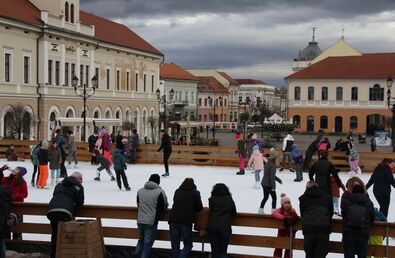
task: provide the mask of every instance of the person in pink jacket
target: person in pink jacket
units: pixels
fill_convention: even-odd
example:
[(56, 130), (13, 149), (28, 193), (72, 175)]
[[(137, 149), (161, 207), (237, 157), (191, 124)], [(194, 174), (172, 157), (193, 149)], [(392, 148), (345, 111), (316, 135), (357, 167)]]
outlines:
[(254, 168), (255, 172), (255, 182), (254, 189), (260, 189), (260, 173), (264, 168), (264, 161), (266, 164), (267, 160), (264, 156), (263, 158), (263, 156), (258, 145), (254, 145), (252, 149), (252, 153), (249, 160), (248, 165), (249, 167), (253, 163)]
[[(292, 207), (290, 199), (283, 192), (281, 195), (281, 207), (277, 209), (272, 212), (272, 216), (277, 219), (283, 221), (284, 225), (284, 228), (279, 228), (278, 231), (277, 237), (285, 237), (289, 238), (290, 237), (295, 238), (295, 236), (296, 230), (290, 230), (289, 227), (294, 224), (299, 220), (299, 217), (296, 212)], [(284, 256), (282, 256), (282, 249), (278, 248), (276, 248), (274, 252), (274, 257), (282, 257), (289, 258), (290, 256), (290, 250), (288, 249), (285, 250)]]

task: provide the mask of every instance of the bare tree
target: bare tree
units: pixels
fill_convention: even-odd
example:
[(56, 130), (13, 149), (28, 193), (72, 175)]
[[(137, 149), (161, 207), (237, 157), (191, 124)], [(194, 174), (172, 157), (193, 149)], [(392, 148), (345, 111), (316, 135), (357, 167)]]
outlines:
[(23, 133), (27, 131), (29, 133), (32, 127), (31, 122), (34, 121), (34, 117), (29, 113), (23, 105), (19, 104), (15, 106), (9, 109), (9, 110), (6, 114), (4, 120), (5, 128), (6, 132), (5, 137), (10, 137), (18, 139), (21, 139)]
[(151, 130), (151, 135), (152, 141), (154, 144), (155, 140), (155, 128), (157, 124), (158, 119), (152, 116), (151, 116), (148, 118), (148, 122), (150, 126)]
[(130, 137), (131, 131), (136, 127), (134, 123), (129, 121), (123, 121), (122, 126), (122, 128), (123, 130), (128, 132), (128, 137)]

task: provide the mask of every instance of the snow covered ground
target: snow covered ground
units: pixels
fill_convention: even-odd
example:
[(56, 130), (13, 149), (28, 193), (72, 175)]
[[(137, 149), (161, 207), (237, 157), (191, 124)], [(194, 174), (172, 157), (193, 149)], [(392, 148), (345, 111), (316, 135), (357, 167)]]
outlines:
[[(172, 199), (175, 191), (186, 177), (192, 177), (201, 193), (203, 205), (207, 207), (210, 194), (213, 184), (220, 182), (225, 183), (229, 187), (235, 201), (238, 212), (256, 213), (260, 204), (263, 195), (262, 190), (253, 189), (254, 181), (254, 174), (249, 172), (244, 175), (235, 175), (237, 168), (226, 167), (188, 166), (170, 166), (170, 176), (166, 178), (161, 178), (161, 186), (165, 191), (169, 200), (169, 206), (172, 206)], [(79, 171), (84, 175), (85, 199), (85, 204), (136, 206), (136, 193), (144, 184), (152, 173), (162, 174), (164, 170), (162, 165), (128, 165), (127, 174), (130, 186), (132, 190), (128, 192), (119, 190), (115, 182), (110, 181), (108, 174), (103, 171), (101, 175), (102, 182), (94, 181), (96, 167), (86, 163), (80, 163), (78, 169), (69, 169), (69, 173)], [(304, 191), (308, 176), (304, 174), (304, 182), (292, 182), (296, 175), (287, 171), (276, 173), (283, 181), (283, 185), (277, 184), (278, 206), (280, 193), (286, 193), (290, 198), (295, 209), (299, 212), (298, 198)], [(52, 195), (53, 187), (47, 190), (41, 190), (31, 187), (30, 183), (33, 167), (30, 162), (7, 162), (0, 159), (0, 166), (7, 164), (12, 167), (25, 166), (29, 171), (25, 178), (29, 185), (29, 196), (25, 201), (29, 202), (48, 203)], [(272, 255), (274, 249), (266, 248), (254, 248), (235, 246), (231, 246), (228, 252), (237, 253), (245, 253), (261, 255)], [(127, 227), (135, 226), (130, 221), (114, 220), (105, 220), (102, 224), (107, 225)], [(135, 240), (106, 239), (106, 243), (135, 246)], [(233, 232), (253, 234), (263, 234), (263, 232), (257, 232), (249, 228), (234, 228)], [(44, 217), (26, 216), (23, 218), (27, 222), (48, 222)], [(41, 236), (30, 234), (25, 234), (23, 239), (32, 239), (49, 240), (49, 236)], [(395, 221), (395, 211), (392, 200), (389, 215), (389, 221)], [(170, 243), (157, 241), (154, 246), (170, 248)], [(344, 185), (349, 177), (346, 173), (339, 173)], [(277, 230), (265, 229), (264, 235), (275, 235)], [(366, 184), (371, 174), (365, 174), (360, 176)], [(294, 257), (304, 257), (304, 252), (294, 251)], [(265, 213), (270, 213), (270, 198), (265, 207)], [(369, 192), (376, 207), (379, 207), (370, 188)], [(332, 234), (331, 239), (341, 240), (341, 236), (337, 234)], [(195, 242), (194, 249), (201, 250), (201, 244)], [(168, 223), (162, 223), (158, 227), (168, 229)], [(391, 199), (395, 201), (395, 191), (392, 191)], [(342, 257), (342, 255), (331, 254), (330, 257)], [(297, 237), (302, 237), (301, 232), (297, 232)], [(205, 245), (205, 250), (209, 250), (209, 245)]]

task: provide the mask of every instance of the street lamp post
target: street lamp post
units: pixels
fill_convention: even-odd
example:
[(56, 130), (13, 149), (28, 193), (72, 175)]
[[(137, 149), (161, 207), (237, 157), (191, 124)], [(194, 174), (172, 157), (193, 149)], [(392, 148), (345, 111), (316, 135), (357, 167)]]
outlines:
[(393, 82), (393, 80), (391, 76), (389, 76), (389, 77), (387, 80), (387, 105), (389, 109), (392, 113), (391, 130), (392, 148), (392, 152), (395, 152), (395, 101), (395, 97), (392, 97), (391, 94), (391, 90)]
[(94, 75), (91, 80), (92, 84), (92, 87), (88, 87), (88, 85), (84, 83), (83, 86), (82, 91), (78, 85), (79, 79), (75, 74), (72, 80), (72, 86), (74, 87), (75, 93), (75, 94), (83, 99), (83, 138), (85, 142), (86, 140), (86, 103), (87, 99), (95, 94), (95, 91), (98, 84), (98, 80), (97, 75)]
[[(217, 103), (215, 103), (214, 99), (213, 99), (209, 96), (208, 95), (208, 100), (210, 105), (213, 109), (213, 129), (212, 127), (213, 133), (212, 131), (213, 135), (213, 140), (215, 143), (215, 134), (216, 128), (215, 124), (216, 120), (215, 114), (216, 116), (216, 111)], [(222, 101), (222, 97), (220, 96), (218, 100), (218, 101)]]
[[(174, 94), (174, 90), (172, 88), (169, 92), (169, 100), (166, 99), (166, 94), (165, 94), (161, 96), (161, 93), (159, 89), (157, 89), (156, 92), (157, 99), (159, 104), (159, 109), (160, 109), (160, 105), (163, 104), (164, 110), (164, 126), (165, 132), (167, 129), (166, 112), (167, 105), (172, 103), (173, 101)], [(160, 114), (160, 110), (159, 111)], [(159, 122), (160, 124), (160, 121)], [(160, 128), (160, 125), (159, 126)]]

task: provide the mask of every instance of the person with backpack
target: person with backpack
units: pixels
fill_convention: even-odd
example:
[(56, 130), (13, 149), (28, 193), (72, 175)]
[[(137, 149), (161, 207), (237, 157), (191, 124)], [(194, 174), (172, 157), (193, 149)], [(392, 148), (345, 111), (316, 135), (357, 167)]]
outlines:
[(304, 237), (304, 248), (307, 258), (326, 257), (328, 252), (329, 238), (331, 231), (331, 219), (333, 215), (333, 207), (331, 197), (329, 194), (319, 187), (318, 183), (314, 181), (309, 181), (306, 186), (306, 189), (303, 195), (299, 197), (300, 210), (302, 219), (302, 229)]
[(348, 194), (344, 193), (341, 204), (341, 211), (343, 219), (343, 240), (344, 258), (352, 258), (356, 255), (360, 258), (367, 256), (367, 251), (371, 225), (374, 220), (374, 212), (373, 205), (368, 196), (366, 188), (362, 181), (355, 180), (351, 177), (352, 183), (347, 184), (351, 190)]

